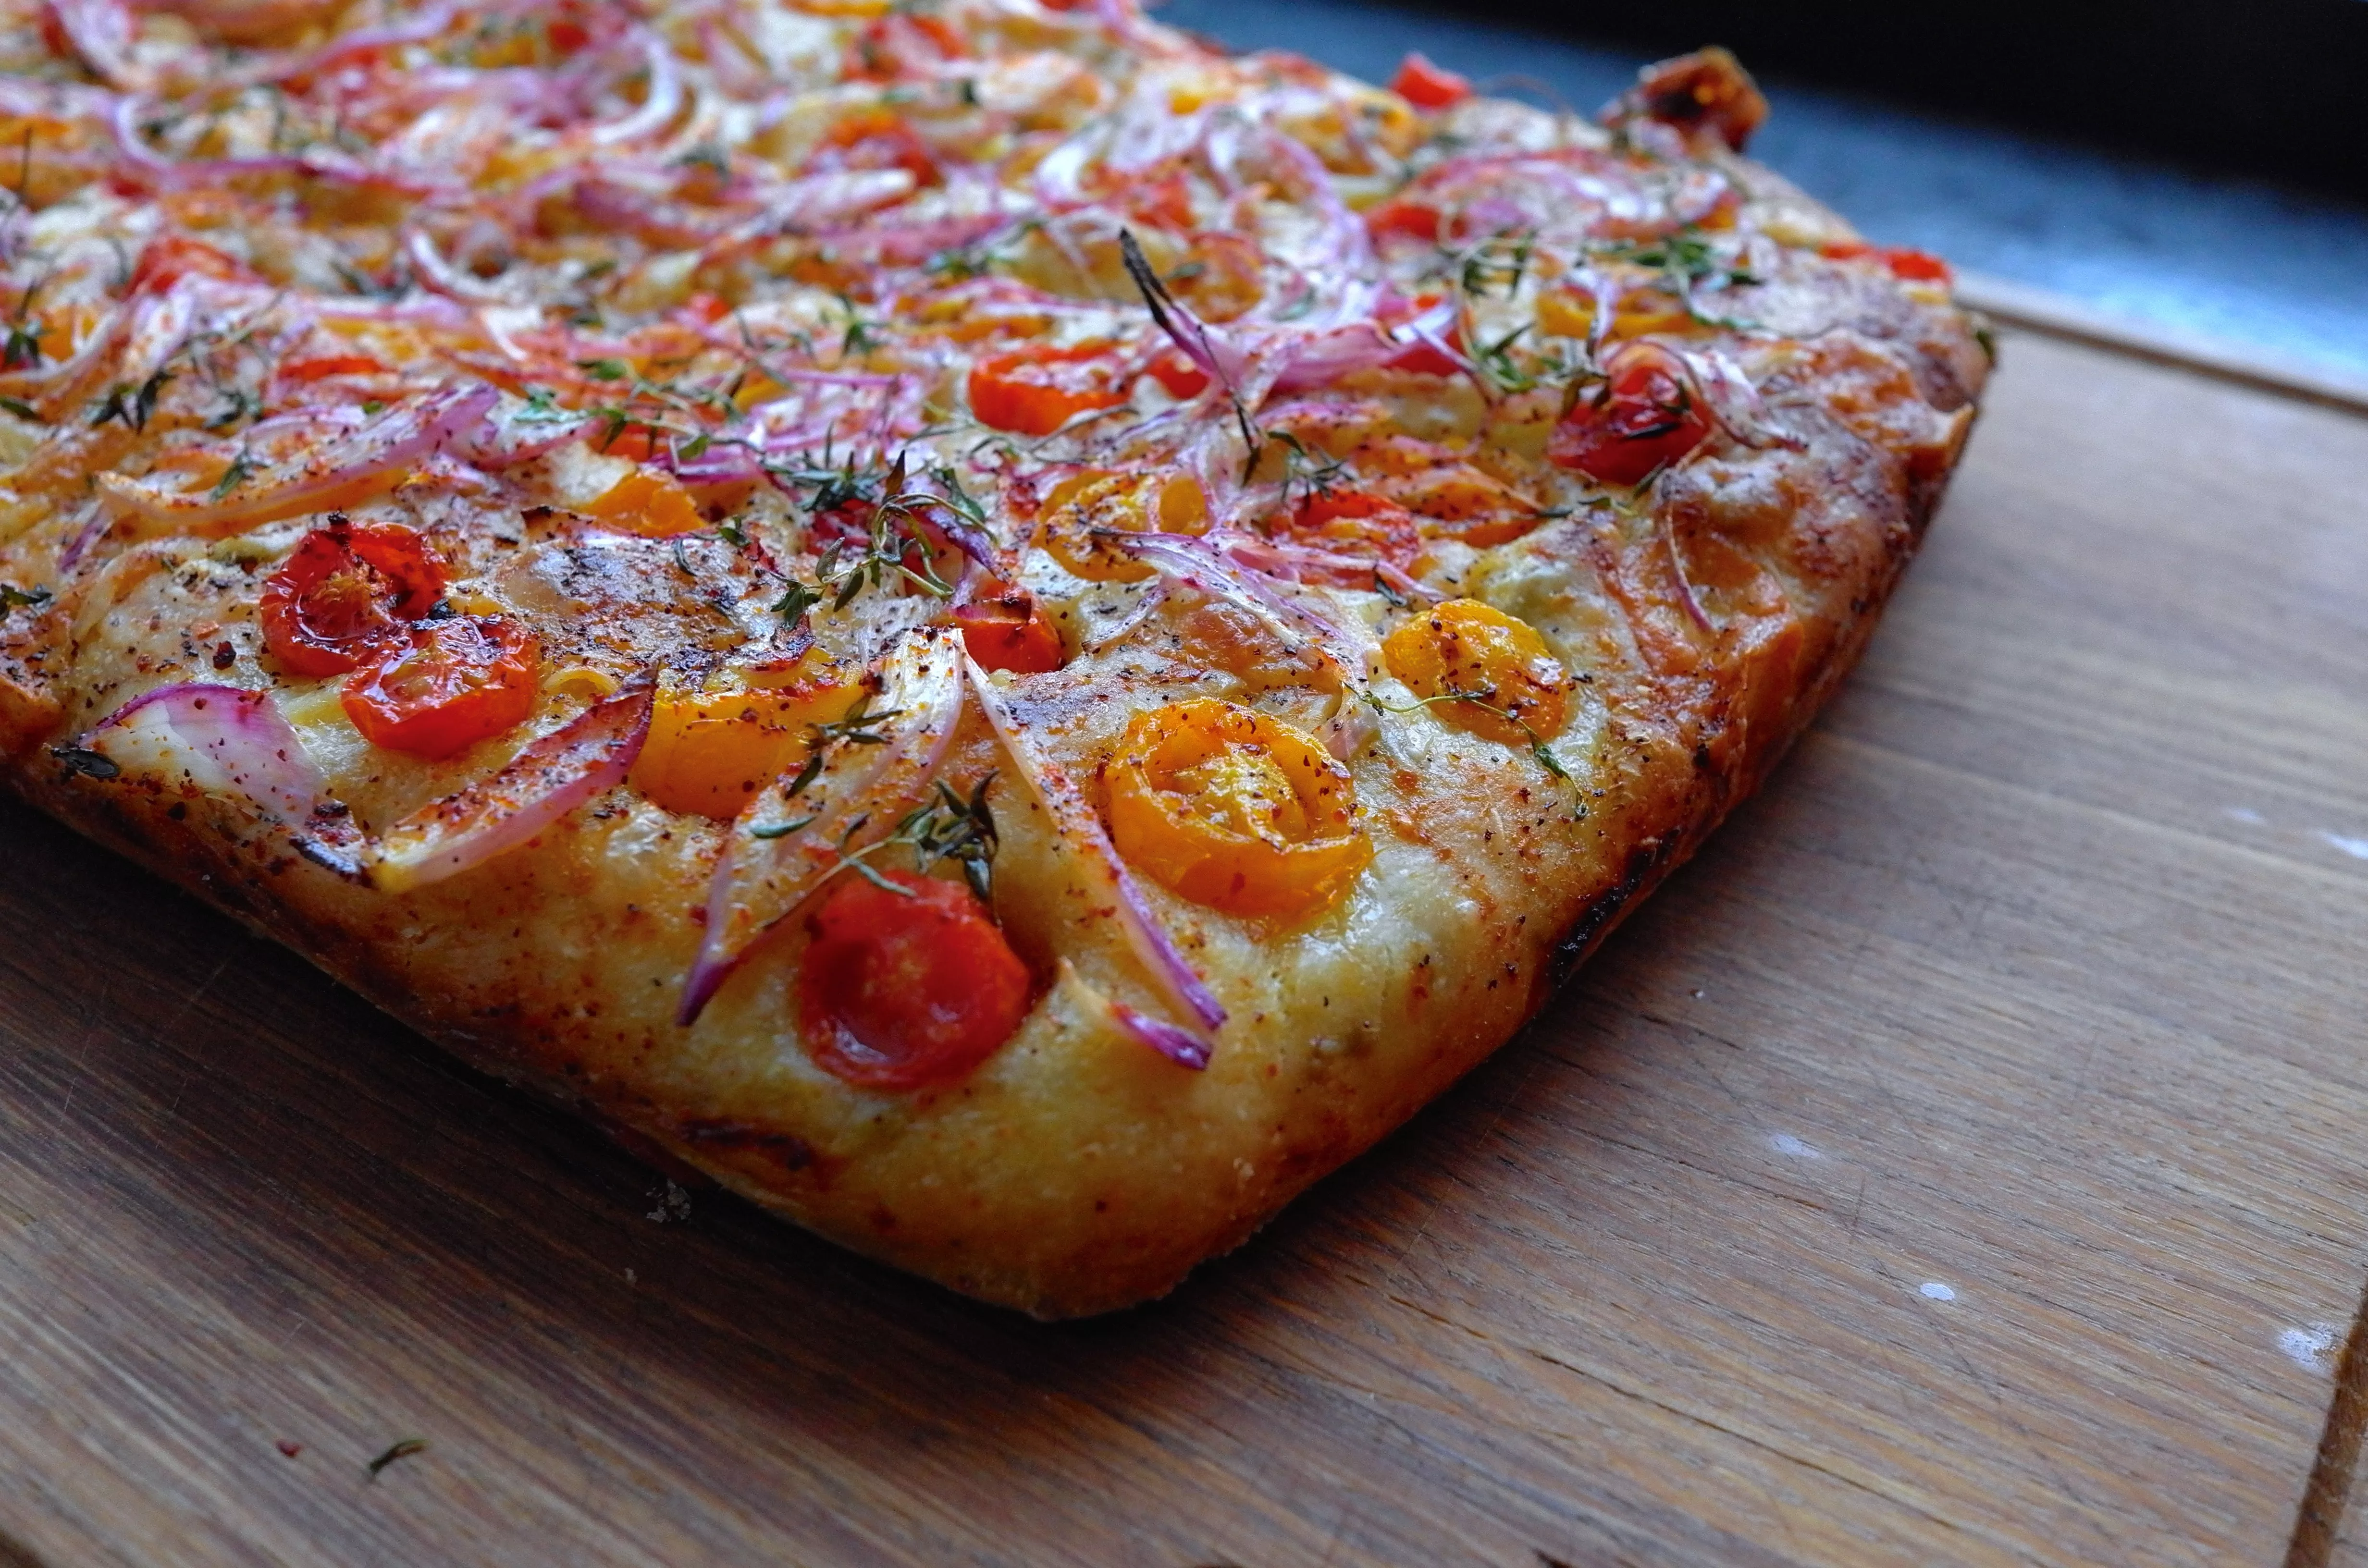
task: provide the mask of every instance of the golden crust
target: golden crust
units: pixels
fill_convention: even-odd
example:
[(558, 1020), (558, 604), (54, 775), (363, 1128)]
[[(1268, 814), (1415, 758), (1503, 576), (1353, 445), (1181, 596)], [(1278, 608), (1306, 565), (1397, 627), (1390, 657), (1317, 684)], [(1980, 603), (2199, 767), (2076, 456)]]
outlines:
[[(55, 516), (21, 522), (4, 558), (12, 582), (57, 585), (7, 624), (0, 708), (22, 794), (289, 945), (483, 1068), (563, 1099), (818, 1233), (971, 1294), (1049, 1317), (1101, 1312), (1157, 1295), (1395, 1127), (1505, 1040), (1620, 919), (1761, 779), (1853, 662), (1932, 511), (1970, 424), (1987, 358), (1943, 289), (1854, 255), (1844, 225), (1698, 133), (1685, 148), (1622, 153), (1675, 190), (1696, 177), (1743, 197), (1702, 206), (1731, 299), (1758, 324), (1687, 326), (1670, 340), (1720, 357), (1748, 389), (1707, 441), (1635, 491), (1587, 483), (1543, 455), (1566, 398), (1539, 361), (1452, 374), (1375, 359), (1247, 411), (1293, 438), (1216, 450), (1272, 516), (1292, 512), (1294, 462), (1325, 463), (1420, 523), (1417, 587), (1485, 601), (1534, 627), (1571, 676), (1569, 714), (1546, 756), (1459, 729), (1391, 681), (1373, 650), (1416, 607), (1383, 584), (1275, 578), (1297, 621), (1186, 574), (1142, 585), (1079, 582), (1023, 540), (1060, 473), (1188, 458), (1173, 439), (1062, 434), (1053, 462), (968, 469), (1013, 574), (1066, 620), (1064, 668), (993, 677), (1007, 727), (1098, 801), (1091, 779), (1135, 711), (1198, 696), (1242, 701), (1324, 736), (1345, 759), (1374, 854), (1344, 900), (1299, 922), (1229, 915), (1148, 887), (1151, 910), (1227, 1013), (1205, 1072), (1186, 1071), (1121, 1028), (1112, 1003), (1156, 1010), (1159, 996), (1074, 820), (1035, 791), (976, 699), (968, 699), (935, 775), (966, 785), (999, 771), (994, 911), (1041, 990), (1019, 1033), (965, 1079), (904, 1094), (861, 1091), (820, 1068), (800, 1045), (795, 976), (808, 937), (802, 918), (776, 924), (688, 1028), (676, 1017), (702, 942), (714, 869), (741, 828), (664, 811), (620, 782), (461, 875), (393, 894), (370, 884), (339, 842), (196, 777), (93, 767), (80, 739), (140, 693), (207, 675), (275, 694), (362, 831), (457, 797), (517, 750), (517, 740), (426, 766), (359, 745), (316, 684), (291, 680), (260, 653), (254, 612), (262, 577), (324, 507), (151, 538), (137, 511), (87, 512), (38, 475), (129, 471), (129, 422), (56, 433), (18, 460), (10, 506), (49, 496)], [(749, 640), (747, 606), (779, 585), (710, 533), (687, 545), (607, 532), (565, 505), (574, 478), (541, 459), (473, 488), (419, 472), (352, 502), (425, 529), (453, 562), (456, 585), (541, 629), (547, 660), (614, 687), (653, 665), (711, 668)], [(950, 27), (995, 42), (973, 95), (1006, 90), (995, 62), (1045, 50), (1078, 63), (1103, 105), (1158, 73), (1169, 106), (1243, 88), (1241, 71), (1133, 17), (1110, 37), (1069, 14), (1021, 4), (948, 7)], [(1020, 333), (1144, 332), (1129, 284), (1090, 305), (1022, 244), (945, 313), (915, 296), (871, 330), (913, 342), (1006, 312), (1046, 317)], [(1425, 131), (1406, 105), (1309, 68), (1294, 77), (1297, 158), (1363, 201), (1354, 154), (1326, 142), (1345, 105), (1385, 142)], [(1484, 152), (1579, 134), (1509, 107), (1471, 103), (1431, 118)], [(930, 605), (885, 594), (824, 642), (870, 668)], [(783, 506), (759, 518), (788, 576), (814, 567), (812, 521)], [(1465, 342), (1555, 284), (1517, 277), (1504, 296), (1466, 301)], [(548, 676), (528, 733), (549, 733), (586, 699)], [(1008, 111), (1013, 127), (1049, 117), (1037, 156), (1070, 144), (1065, 111), (1037, 100)], [(739, 267), (779, 278), (840, 261), (794, 248)], [(1509, 540), (1472, 531), (1507, 494), (1532, 508)], [(984, 349), (961, 345), (932, 359), (935, 400)], [(675, 242), (644, 212), (635, 287)], [(1606, 266), (1625, 284), (1684, 261), (1635, 262), (1643, 239)], [(850, 92), (844, 82), (792, 101), (787, 125)], [(1289, 212), (1265, 213), (1260, 243), (1288, 247)], [(1170, 276), (1210, 246), (1175, 235)], [(1144, 390), (1135, 408), (1155, 427), (1168, 401)], [(376, 326), (371, 353), (416, 329)]]

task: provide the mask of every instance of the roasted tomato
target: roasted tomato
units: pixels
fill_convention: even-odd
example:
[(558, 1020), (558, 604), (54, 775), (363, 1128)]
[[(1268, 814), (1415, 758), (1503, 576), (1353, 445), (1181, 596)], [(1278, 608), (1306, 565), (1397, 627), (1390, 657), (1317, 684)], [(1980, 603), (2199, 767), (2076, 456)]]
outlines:
[(1356, 824), (1353, 784), (1348, 771), (1306, 733), (1257, 710), (1205, 698), (1137, 715), (1107, 770), (1110, 825), (1115, 846), (1129, 861), (1186, 899), (1228, 913), (1304, 919), (1337, 903), (1372, 856), (1371, 843)]
[(1440, 68), (1418, 51), (1406, 53), (1391, 85), (1392, 90), (1418, 108), (1434, 111), (1449, 108), (1469, 97), (1473, 90), (1469, 80), (1458, 74)]
[(799, 1001), (806, 1049), (818, 1065), (844, 1081), (866, 1089), (900, 1093), (959, 1081), (973, 1072), (1015, 1033), (1030, 1009), (1029, 972), (977, 898), (962, 883), (890, 872), (896, 892), (850, 874), (837, 883), (809, 921), (812, 937), (800, 976)]
[(149, 243), (130, 278), (129, 294), (165, 292), (184, 278), (195, 274), (225, 281), (253, 283), (260, 280), (251, 268), (227, 253), (199, 241), (179, 234), (166, 233)]
[(1062, 667), (1067, 657), (1065, 645), (1057, 626), (1026, 589), (1015, 588), (957, 607), (953, 614), (970, 656), (985, 669), (1038, 674)]
[(1287, 531), (1296, 540), (1353, 556), (1372, 556), (1403, 567), (1420, 551), (1417, 522), (1406, 508), (1388, 499), (1362, 491), (1338, 487), (1313, 491), (1299, 503), (1288, 521)]
[(1238, 235), (1209, 233), (1194, 239), (1184, 261), (1168, 273), (1166, 280), (1201, 320), (1218, 323), (1233, 322), (1255, 307), (1266, 296), (1265, 255), (1259, 244)]
[(1394, 199), (1375, 208), (1365, 215), (1365, 223), (1371, 236), (1377, 242), (1400, 235), (1426, 243), (1436, 243), (1441, 235), (1442, 215), (1437, 207), (1423, 202)]
[(647, 467), (635, 469), (586, 508), (592, 515), (625, 531), (649, 537), (670, 537), (704, 528), (705, 519), (697, 500), (673, 475)]
[(1195, 397), (1207, 389), (1212, 381), (1208, 372), (1178, 351), (1168, 351), (1151, 361), (1148, 372), (1171, 396), (1180, 400)]
[(1881, 248), (1859, 242), (1844, 242), (1822, 246), (1821, 254), (1830, 259), (1873, 259), (1884, 267), (1902, 280), (1950, 284), (1953, 281), (1953, 271), (1946, 262), (1923, 251), (1907, 248)]
[(1049, 494), (1037, 523), (1036, 542), (1075, 574), (1094, 581), (1140, 581), (1154, 575), (1154, 571), (1098, 536), (1105, 532), (1157, 532), (1198, 534), (1207, 529), (1206, 500), (1197, 481), (1187, 474), (1146, 472), (1115, 473), (1088, 470), (1061, 481)]
[(1605, 361), (1606, 380), (1580, 395), (1551, 434), (1547, 455), (1553, 462), (1579, 472), (1605, 485), (1634, 486), (1656, 471), (1679, 461), (1708, 436), (1711, 426), (1689, 372), (1679, 357), (1657, 344), (1641, 341), (1622, 344)]
[(406, 639), (382, 652), (376, 663), (349, 676), (340, 695), (344, 710), (368, 742), (436, 761), (512, 729), (526, 719), (535, 704), (540, 645), (534, 634), (519, 623), (503, 617), (459, 617), (423, 622), (410, 629)]
[(1084, 345), (1062, 348), (1040, 343), (995, 356), (976, 363), (968, 377), (968, 393), (973, 414), (988, 426), (1031, 437), (1047, 436), (1081, 414), (1117, 406), (1128, 401), (1119, 363), (1108, 346)]
[(813, 725), (842, 720), (863, 692), (859, 683), (840, 680), (818, 656), (809, 655), (805, 667), (776, 685), (746, 685), (707, 689), (668, 682), (662, 685), (653, 707), (649, 733), (630, 780), (648, 800), (669, 811), (730, 821), (771, 780), (801, 764), (810, 750)]
[(902, 117), (883, 108), (859, 112), (838, 122), (805, 163), (805, 172), (902, 169), (912, 176), (917, 187), (928, 187), (942, 183), (943, 174), (935, 154)]
[(264, 587), (259, 614), (268, 649), (290, 673), (303, 677), (346, 674), (385, 648), (409, 642), (409, 623), (427, 616), (448, 585), (445, 568), (419, 534), (400, 526), (333, 524), (308, 533)]
[(1470, 699), (1434, 702), (1442, 719), (1468, 731), (1512, 745), (1552, 739), (1565, 722), (1569, 676), (1531, 625), (1476, 600), (1462, 599), (1443, 603), (1409, 619), (1384, 641), (1383, 656), (1390, 672), (1426, 700), (1456, 697)]

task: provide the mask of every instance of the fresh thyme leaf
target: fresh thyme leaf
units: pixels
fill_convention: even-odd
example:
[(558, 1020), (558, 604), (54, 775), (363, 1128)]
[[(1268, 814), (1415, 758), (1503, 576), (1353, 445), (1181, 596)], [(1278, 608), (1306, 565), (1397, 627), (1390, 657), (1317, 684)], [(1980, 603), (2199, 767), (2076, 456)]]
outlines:
[(247, 452), (242, 451), (234, 457), (211, 494), (211, 500), (219, 501), (226, 497), (231, 492), (255, 475), (257, 467), (250, 460)]
[(1406, 608), (1412, 602), (1390, 585), (1377, 567), (1372, 574), (1372, 590), (1380, 595), (1394, 608)]
[(786, 792), (788, 798), (794, 799), (804, 791), (818, 777), (825, 764), (825, 756), (821, 747), (816, 747), (810, 755)]
[(70, 745), (61, 745), (51, 748), (51, 755), (72, 773), (101, 780), (111, 780), (120, 776), (121, 768), (113, 759), (94, 750)]
[(749, 543), (748, 537), (737, 517), (726, 517), (717, 524), (717, 533), (724, 541), (738, 549), (746, 549)]
[(612, 358), (597, 358), (576, 361), (576, 366), (593, 379), (603, 381), (614, 381), (626, 379), (631, 373), (628, 366), (621, 361)]
[(20, 588), (11, 584), (0, 582), (0, 611), (20, 608), (38, 607), (49, 603), (54, 596), (48, 587), (37, 585), (29, 589)]
[(814, 606), (822, 602), (824, 596), (820, 591), (802, 582), (792, 580), (785, 592), (772, 608), (775, 613), (787, 622), (794, 622), (806, 616)]
[(384, 1469), (399, 1460), (426, 1451), (429, 1445), (426, 1438), (415, 1437), (399, 1439), (367, 1463), (369, 1478), (373, 1483)]
[(19, 418), (33, 423), (43, 423), (38, 411), (29, 403), (13, 397), (0, 397), (0, 408)]
[(818, 818), (811, 814), (791, 822), (754, 826), (749, 829), (749, 836), (762, 840), (775, 840), (803, 830)]
[(142, 433), (154, 412), (163, 389), (174, 379), (174, 372), (168, 369), (160, 369), (146, 379), (138, 390), (133, 399), (131, 422), (135, 431)]

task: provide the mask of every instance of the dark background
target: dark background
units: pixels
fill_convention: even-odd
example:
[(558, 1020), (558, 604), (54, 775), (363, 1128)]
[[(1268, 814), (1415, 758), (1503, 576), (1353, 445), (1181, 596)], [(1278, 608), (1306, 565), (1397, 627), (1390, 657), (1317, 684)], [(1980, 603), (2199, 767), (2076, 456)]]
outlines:
[(1750, 151), (1847, 216), (1873, 240), (1933, 250), (1970, 271), (2044, 289), (2139, 325), (2201, 335), (2355, 379), (2368, 375), (2368, 0), (2287, 0), (2035, 5), (2027, 0), (1948, 8), (1856, 0), (1747, 6), (1718, 0), (1657, 0), (1651, 6), (1550, 7), (1508, 0), (1423, 5), (1420, 0), (1164, 0), (1156, 15), (1238, 49), (1287, 48), (1368, 79), (1386, 81), (1406, 50), (1417, 49), (1487, 86), (1591, 111), (1626, 85), (1644, 62), (1714, 41), (1735, 48), (1767, 89), (1774, 112)]
[(2257, 175), (2340, 196), (2368, 196), (2368, 3), (2359, 0), (2021, 0), (1940, 6), (1888, 0), (1822, 0), (1752, 5), (1722, 0), (1654, 0), (1650, 5), (1577, 6), (1482, 0), (1441, 12), (1480, 17), (1654, 54), (1675, 53), (1715, 39), (1763, 70), (1836, 89), (1869, 92), (1907, 104), (2222, 172)]

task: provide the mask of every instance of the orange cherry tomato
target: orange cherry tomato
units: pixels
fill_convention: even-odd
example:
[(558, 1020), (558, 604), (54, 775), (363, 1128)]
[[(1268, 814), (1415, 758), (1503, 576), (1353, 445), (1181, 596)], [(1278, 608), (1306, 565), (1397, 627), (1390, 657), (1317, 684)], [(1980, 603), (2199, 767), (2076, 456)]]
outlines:
[(1514, 746), (1550, 739), (1562, 730), (1567, 712), (1568, 675), (1532, 627), (1477, 600), (1462, 599), (1446, 602), (1410, 619), (1383, 641), (1384, 661), (1391, 673), (1424, 699), (1461, 695), (1473, 699), (1433, 704), (1440, 717), (1461, 728)]
[(427, 616), (448, 584), (444, 567), (418, 533), (401, 526), (333, 524), (308, 533), (265, 585), (258, 614), (268, 651), (293, 675), (314, 677), (346, 674), (384, 649), (409, 642), (408, 623)]
[(1605, 361), (1606, 380), (1580, 396), (1552, 432), (1546, 451), (1550, 460), (1608, 485), (1634, 486), (1658, 469), (1679, 462), (1708, 436), (1712, 426), (1683, 362), (1667, 348), (1647, 341), (1625, 342)]
[(1026, 589), (1012, 588), (993, 597), (956, 607), (954, 617), (971, 657), (985, 669), (1038, 674), (1062, 667), (1068, 654), (1058, 627)]
[(1211, 384), (1210, 374), (1178, 351), (1171, 350), (1150, 362), (1148, 372), (1172, 397), (1181, 400), (1196, 397)]
[(920, 187), (940, 185), (944, 176), (935, 154), (901, 116), (884, 108), (859, 112), (839, 121), (805, 162), (805, 172), (902, 169), (910, 174)]
[(1198, 481), (1184, 472), (1112, 472), (1087, 469), (1063, 480), (1050, 491), (1038, 516), (1034, 541), (1071, 573), (1091, 581), (1142, 581), (1156, 573), (1100, 535), (1108, 531), (1202, 534), (1208, 527), (1206, 498)]
[(704, 528), (706, 522), (698, 502), (674, 476), (654, 468), (636, 468), (584, 509), (590, 515), (627, 531), (647, 537), (672, 537)]
[(968, 392), (973, 414), (990, 427), (1033, 437), (1047, 436), (1080, 414), (1124, 404), (1128, 395), (1119, 381), (1120, 368), (1107, 346), (1084, 345), (1063, 348), (1039, 343), (978, 361), (968, 377)]
[(1446, 109), (1468, 98), (1473, 91), (1468, 78), (1437, 65), (1417, 51), (1406, 54), (1391, 85), (1393, 91), (1418, 108), (1433, 111)]
[(1420, 551), (1418, 523), (1406, 508), (1393, 501), (1360, 491), (1338, 487), (1313, 492), (1300, 502), (1287, 525), (1287, 532), (1298, 540), (1335, 551), (1378, 558), (1403, 567)]
[(853, 44), (848, 74), (878, 81), (890, 81), (926, 74), (929, 68), (964, 58), (969, 51), (962, 33), (939, 17), (894, 10), (866, 25)]
[(1136, 715), (1106, 773), (1112, 843), (1128, 860), (1184, 898), (1227, 913), (1299, 918), (1312, 915), (1339, 900), (1373, 852), (1357, 824), (1352, 779), (1311, 735), (1266, 714), (1223, 700), (1201, 699)]
[(513, 728), (528, 717), (536, 700), (540, 644), (532, 631), (503, 617), (460, 617), (417, 624), (404, 642), (385, 650), (375, 664), (349, 675), (340, 695), (344, 710), (367, 740), (376, 745), (437, 761)]
[(842, 720), (865, 693), (860, 683), (839, 679), (826, 659), (811, 651), (795, 666), (763, 677), (767, 684), (744, 683), (708, 689), (664, 676), (654, 702), (647, 737), (631, 773), (631, 782), (650, 801), (668, 811), (730, 821), (778, 776), (794, 770), (812, 751), (814, 725)]
[(840, 880), (808, 922), (812, 936), (800, 975), (799, 1004), (806, 1049), (818, 1066), (859, 1088), (900, 1093), (959, 1081), (970, 1074), (1016, 1032), (1030, 1009), (1029, 972), (977, 898), (961, 883), (894, 872), (886, 878), (904, 892), (891, 892), (851, 873)]

